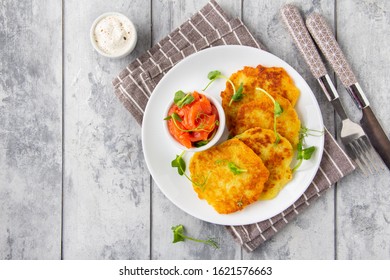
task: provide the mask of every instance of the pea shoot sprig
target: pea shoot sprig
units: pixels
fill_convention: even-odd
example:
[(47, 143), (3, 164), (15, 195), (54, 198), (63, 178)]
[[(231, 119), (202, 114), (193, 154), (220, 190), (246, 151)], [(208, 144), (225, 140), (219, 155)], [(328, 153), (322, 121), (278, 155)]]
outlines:
[(185, 151), (183, 151), (180, 155), (176, 155), (176, 158), (171, 162), (171, 166), (178, 169), (178, 173), (180, 176), (185, 175), (186, 168), (186, 164), (183, 158)]
[[(181, 108), (185, 105), (187, 105), (191, 103), (195, 100), (191, 93), (186, 94), (181, 90), (180, 90), (176, 92), (174, 98), (174, 103), (180, 108)], [(164, 120), (168, 120), (172, 119), (172, 120), (174, 124), (179, 130), (184, 131), (177, 123), (178, 122), (182, 122), (182, 120), (180, 116), (175, 112), (170, 115), (164, 118)]]
[(209, 238), (205, 240), (196, 238), (190, 237), (184, 234), (184, 226), (180, 224), (181, 225), (174, 226), (171, 228), (173, 232), (173, 242), (171, 243), (183, 242), (187, 239), (188, 240), (195, 241), (193, 242), (203, 243), (212, 247), (216, 249), (219, 249), (219, 245), (215, 239), (213, 238)]
[(207, 77), (210, 81), (203, 90), (204, 91), (216, 80), (220, 78), (222, 78), (226, 80), (231, 85), (233, 90), (233, 94), (231, 99), (229, 103), (229, 107), (231, 105), (233, 101), (238, 101), (242, 99), (244, 95), (243, 94), (243, 83), (240, 84), (237, 90), (233, 82), (227, 77), (223, 75), (222, 74), (220, 71), (216, 70), (209, 72)]
[(185, 93), (181, 90), (180, 90), (176, 92), (174, 98), (174, 103), (180, 108), (181, 108), (185, 105), (191, 104), (195, 99), (191, 93)]
[(206, 183), (207, 183), (208, 177), (210, 176), (210, 172), (207, 177), (204, 177), (202, 182), (200, 182), (194, 181), (191, 177), (186, 174), (186, 164), (184, 159), (183, 158), (185, 151), (183, 151), (180, 155), (176, 155), (176, 157), (173, 161), (172, 159), (171, 165), (173, 168), (177, 168), (177, 171), (180, 176), (184, 176), (183, 175), (192, 183), (198, 187), (203, 191)]
[(282, 112), (283, 114), (283, 109), (279, 103), (266, 91), (263, 89), (259, 87), (256, 87), (256, 90), (260, 91), (265, 94), (268, 98), (270, 98), (274, 105), (274, 133), (276, 138), (275, 143), (275, 144), (279, 143), (280, 139), (280, 137), (278, 133), (277, 132), (277, 124), (276, 119), (281, 116)]
[(304, 141), (305, 137), (310, 136), (320, 136), (325, 132), (317, 130), (309, 129), (305, 127), (301, 126), (299, 133), (299, 141), (297, 145), (297, 160), (298, 160), (296, 164), (292, 170), (292, 172), (295, 172), (301, 165), (304, 159), (305, 160), (309, 160), (312, 156), (314, 153), (316, 149), (316, 147), (312, 146), (305, 148), (304, 147)]

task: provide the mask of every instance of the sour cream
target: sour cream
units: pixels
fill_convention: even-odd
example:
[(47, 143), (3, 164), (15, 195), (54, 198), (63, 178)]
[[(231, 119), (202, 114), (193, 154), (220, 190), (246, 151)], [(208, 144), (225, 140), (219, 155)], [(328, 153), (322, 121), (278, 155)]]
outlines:
[(125, 16), (119, 13), (105, 13), (95, 20), (91, 28), (91, 42), (95, 49), (101, 54), (108, 57), (114, 57), (118, 58), (129, 54), (134, 48), (136, 44), (137, 38), (136, 30), (132, 22)]

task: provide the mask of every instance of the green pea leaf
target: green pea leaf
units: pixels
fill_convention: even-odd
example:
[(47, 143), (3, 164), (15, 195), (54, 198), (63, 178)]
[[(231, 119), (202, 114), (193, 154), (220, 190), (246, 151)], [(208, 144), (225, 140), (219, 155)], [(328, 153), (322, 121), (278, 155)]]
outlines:
[(176, 92), (174, 98), (174, 103), (176, 104), (187, 95), (181, 90), (180, 90)]
[(174, 113), (171, 115), (173, 119), (177, 121), (182, 122), (182, 120), (180, 116), (176, 113)]
[(168, 116), (165, 118), (164, 119), (164, 120), (168, 120), (172, 119), (177, 121), (182, 122), (182, 120), (180, 116), (175, 112), (176, 113), (172, 113), (174, 114)]
[(182, 91), (180, 90), (175, 93), (174, 102), (179, 108), (181, 108), (185, 105), (187, 105), (191, 103), (195, 100), (191, 93), (186, 94)]
[(207, 145), (209, 142), (209, 140), (200, 140), (202, 141), (195, 142), (194, 145), (196, 147), (201, 147)]
[(173, 232), (173, 241), (172, 243), (182, 242), (186, 240), (186, 239), (189, 240), (200, 243), (203, 243), (217, 249), (219, 248), (219, 246), (215, 239), (211, 238), (206, 239), (208, 240), (199, 239), (188, 236), (184, 234), (184, 226), (182, 225), (172, 226), (171, 228)]
[(207, 77), (208, 77), (209, 80), (213, 80), (217, 78), (221, 75), (221, 72), (217, 70), (216, 70), (209, 72)]
[(283, 113), (283, 109), (280, 104), (276, 101), (275, 100), (274, 107), (274, 113), (276, 117), (281, 117), (279, 116)]
[(239, 87), (232, 97), (233, 102), (234, 101), (238, 101), (242, 99), (243, 97), (243, 83), (241, 83)]
[(178, 226), (174, 226), (171, 228), (173, 232), (174, 236), (173, 243), (181, 242), (185, 240), (186, 239), (182, 236), (184, 232), (184, 226), (182, 225), (176, 225)]
[(315, 150), (315, 147), (313, 146), (306, 148), (302, 150), (303, 154), (302, 156), (304, 160), (306, 160), (310, 159), (313, 154)]
[(171, 166), (175, 168), (178, 168), (178, 170), (177, 170), (179, 175), (183, 175), (186, 169), (186, 164), (183, 158), (182, 157), (183, 153), (180, 155), (176, 155), (176, 158), (171, 162)]
[[(308, 135), (315, 136), (321, 136), (320, 132), (321, 133), (324, 133), (316, 130), (312, 130), (305, 127), (301, 127), (299, 134), (299, 141), (297, 145), (297, 163), (292, 170), (292, 172), (294, 172), (299, 168), (303, 161), (304, 160), (309, 160), (312, 156), (316, 149), (315, 146), (304, 148), (304, 140)], [(313, 135), (308, 133), (313, 132)]]

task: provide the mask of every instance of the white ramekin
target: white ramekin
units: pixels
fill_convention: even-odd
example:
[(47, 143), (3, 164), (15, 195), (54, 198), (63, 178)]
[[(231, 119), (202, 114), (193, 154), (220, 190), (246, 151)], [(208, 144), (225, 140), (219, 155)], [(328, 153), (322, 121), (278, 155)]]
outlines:
[[(135, 27), (128, 17), (120, 13), (114, 12), (109, 12), (101, 15), (97, 18), (96, 18), (91, 27), (90, 32), (90, 38), (92, 45), (97, 52), (102, 55), (106, 57), (113, 58), (120, 58), (124, 57), (128, 55), (132, 52), (136, 45), (137, 41), (137, 32)], [(120, 53), (113, 55), (107, 53), (100, 49), (95, 40), (94, 35), (96, 26), (100, 21), (109, 16), (116, 16), (126, 20), (130, 28), (130, 35), (128, 38), (128, 44), (126, 48)]]

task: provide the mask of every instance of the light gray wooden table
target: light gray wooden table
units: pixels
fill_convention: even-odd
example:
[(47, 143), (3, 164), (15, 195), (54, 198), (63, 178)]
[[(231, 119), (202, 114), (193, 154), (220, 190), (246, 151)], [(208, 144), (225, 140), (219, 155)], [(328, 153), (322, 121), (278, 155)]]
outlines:
[[(364, 178), (358, 172), (345, 178), (287, 227), (253, 253), (248, 254), (236, 243), (223, 227), (200, 221), (181, 211), (166, 198), (155, 184), (148, 171), (143, 157), (140, 128), (114, 95), (110, 80), (124, 67), (205, 5), (208, 1), (162, 0), (109, 1), (43, 0), (23, 1), (1, 0), (0, 5), (0, 259), (351, 259), (390, 259), (390, 173), (387, 169), (381, 175)], [(332, 25), (342, 46), (386, 131), (390, 135), (389, 92), (390, 60), (390, 1), (350, 0), (335, 1), (321, 0), (305, 1), (294, 1), (305, 13), (315, 11), (322, 13)], [(279, 10), (285, 0), (218, 0), (219, 4), (232, 16), (241, 18), (255, 36), (271, 51), (294, 67), (307, 81), (317, 96), (323, 115), (325, 124), (336, 137), (340, 127), (340, 121), (324, 97), (294, 45), (279, 17)], [(139, 37), (135, 51), (128, 57), (118, 60), (107, 59), (93, 51), (88, 35), (90, 26), (96, 17), (107, 11), (117, 11), (125, 14), (135, 23)], [(216, 250), (190, 242), (172, 244), (171, 225), (184, 224), (190, 235), (202, 237), (213, 236), (219, 238), (221, 249)], [(356, 121), (360, 119), (360, 113), (338, 81), (336, 82), (348, 111)]]

